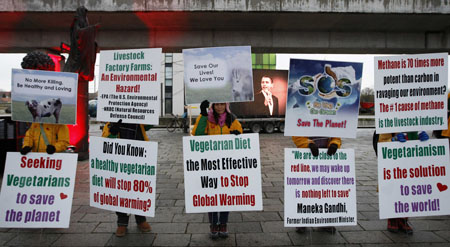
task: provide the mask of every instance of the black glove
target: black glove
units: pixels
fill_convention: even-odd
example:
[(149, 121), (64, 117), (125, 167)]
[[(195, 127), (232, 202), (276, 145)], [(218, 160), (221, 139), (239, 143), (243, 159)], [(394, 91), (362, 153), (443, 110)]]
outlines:
[(239, 135), (242, 133), (237, 130), (233, 130), (229, 132), (231, 133), (229, 134)]
[(110, 123), (110, 126), (109, 131), (111, 135), (115, 135), (116, 137), (120, 131), (122, 120), (121, 118), (117, 123)]
[(51, 145), (47, 145), (46, 151), (48, 154), (52, 154), (55, 153), (56, 149), (55, 146)]
[(22, 155), (26, 155), (28, 153), (32, 150), (32, 147), (28, 146), (23, 146), (25, 147), (21, 148), (20, 152)]
[(317, 157), (319, 154), (319, 150), (316, 144), (314, 143), (310, 143), (308, 146), (310, 149), (313, 156)]
[(202, 115), (206, 117), (208, 116), (208, 114), (207, 110), (209, 106), (209, 101), (207, 100), (205, 100), (200, 104), (201, 114)]
[(333, 143), (333, 144), (330, 145), (328, 149), (327, 154), (330, 156), (335, 154), (338, 148), (338, 145)]

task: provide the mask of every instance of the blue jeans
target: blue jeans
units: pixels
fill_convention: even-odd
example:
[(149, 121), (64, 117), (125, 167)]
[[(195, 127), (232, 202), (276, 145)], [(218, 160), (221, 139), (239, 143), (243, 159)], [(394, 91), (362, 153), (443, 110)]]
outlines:
[(229, 212), (208, 212), (208, 215), (210, 224), (214, 225), (221, 224), (227, 224), (228, 220)]

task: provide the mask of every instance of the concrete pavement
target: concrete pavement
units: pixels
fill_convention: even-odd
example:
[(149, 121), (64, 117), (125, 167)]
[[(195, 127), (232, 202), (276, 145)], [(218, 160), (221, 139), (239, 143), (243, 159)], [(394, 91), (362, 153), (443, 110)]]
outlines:
[[(114, 212), (89, 207), (89, 170), (87, 161), (78, 162), (70, 229), (10, 229), (0, 228), (0, 246), (7, 246), (279, 246), (283, 245), (348, 246), (450, 246), (450, 216), (411, 218), (410, 221), (414, 229), (414, 235), (394, 234), (386, 231), (386, 220), (380, 220), (378, 215), (377, 174), (376, 160), (371, 141), (373, 129), (358, 129), (357, 139), (343, 139), (343, 148), (354, 148), (356, 155), (358, 225), (351, 227), (338, 227), (335, 235), (315, 229), (310, 230), (303, 234), (296, 233), (294, 228), (283, 228), (283, 170), (284, 148), (291, 148), (295, 147), (290, 137), (284, 137), (281, 133), (260, 135), (261, 150), (263, 198), (264, 210), (260, 212), (231, 212), (229, 222), (229, 239), (210, 240), (208, 235), (209, 229), (207, 214), (185, 214), (181, 139), (184, 134), (179, 131), (170, 134), (164, 129), (149, 130), (150, 140), (159, 142), (158, 161), (156, 218), (147, 218), (152, 227), (151, 233), (140, 233), (131, 217), (127, 236), (119, 239), (113, 234), (116, 228)], [(91, 135), (100, 136), (99, 125), (91, 125)]]

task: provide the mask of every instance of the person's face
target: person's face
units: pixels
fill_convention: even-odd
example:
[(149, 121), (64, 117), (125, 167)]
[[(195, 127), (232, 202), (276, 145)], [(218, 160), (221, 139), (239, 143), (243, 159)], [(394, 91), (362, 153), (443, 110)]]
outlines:
[(273, 83), (271, 79), (268, 77), (262, 77), (261, 82), (261, 87), (262, 91), (267, 92), (271, 92), (273, 87)]
[(225, 112), (226, 108), (226, 104), (224, 103), (215, 103), (214, 105), (214, 109), (216, 113), (221, 114)]

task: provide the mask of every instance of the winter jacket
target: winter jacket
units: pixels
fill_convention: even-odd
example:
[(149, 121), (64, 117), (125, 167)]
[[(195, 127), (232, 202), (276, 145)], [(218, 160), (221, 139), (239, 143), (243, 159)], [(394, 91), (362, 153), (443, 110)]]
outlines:
[[(151, 125), (135, 124), (121, 124), (120, 132), (119, 132), (118, 136), (113, 136), (109, 131), (110, 125), (109, 121), (103, 128), (102, 135), (102, 137), (113, 138), (129, 139), (134, 140), (140, 140), (149, 141), (149, 139), (146, 133), (146, 131), (150, 129)], [(136, 134), (136, 131), (140, 131), (138, 132)]]
[[(62, 152), (66, 150), (69, 144), (69, 128), (65, 125), (53, 124), (49, 124), (43, 123), (42, 125), (44, 132), (47, 137), (49, 144), (54, 146), (57, 152)], [(32, 148), (32, 152), (46, 152), (47, 146), (41, 133), (40, 123), (33, 123), (27, 131), (24, 138), (22, 147), (28, 146)]]
[(331, 137), (305, 137), (293, 136), (292, 139), (297, 148), (308, 148), (308, 147), (310, 143), (314, 143), (316, 144), (318, 148), (327, 148), (332, 144), (336, 144), (340, 149), (341, 143), (341, 138)]
[(241, 125), (237, 119), (232, 115), (232, 122), (230, 128), (225, 124), (221, 127), (217, 124), (213, 123), (208, 120), (208, 117), (201, 115), (199, 115), (199, 116), (196, 120), (194, 127), (192, 131), (192, 135), (196, 136), (201, 135), (215, 135), (230, 134), (230, 131), (237, 130), (241, 133), (243, 133), (243, 130)]

